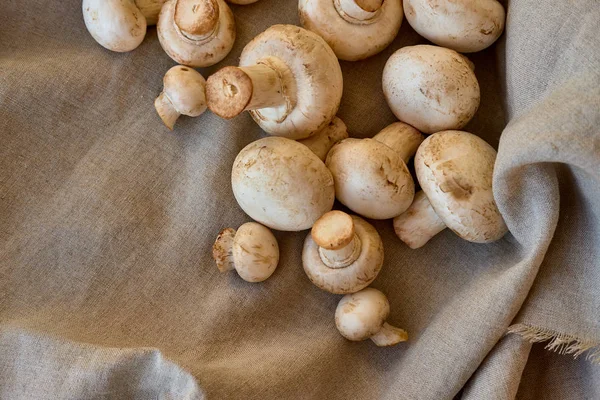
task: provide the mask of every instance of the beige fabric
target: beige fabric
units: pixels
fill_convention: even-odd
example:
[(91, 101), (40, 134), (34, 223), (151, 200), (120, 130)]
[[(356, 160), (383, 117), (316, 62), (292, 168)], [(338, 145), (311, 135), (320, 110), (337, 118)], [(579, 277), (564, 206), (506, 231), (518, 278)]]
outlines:
[[(521, 336), (504, 336), (511, 324), (520, 323), (598, 343), (600, 339), (600, 95), (598, 38), (600, 10), (594, 0), (533, 2), (512, 0), (508, 9), (507, 33), (495, 47), (471, 56), (483, 91), (481, 109), (467, 128), (499, 148), (494, 190), (512, 234), (491, 245), (470, 244), (446, 230), (420, 250), (410, 250), (395, 238), (390, 220), (374, 223), (384, 239), (387, 261), (373, 285), (388, 295), (392, 309), (389, 322), (409, 330), (410, 342), (391, 348), (377, 348), (371, 343), (349, 343), (336, 332), (333, 315), (339, 297), (322, 292), (308, 282), (299, 262), (304, 233), (276, 233), (281, 251), (280, 267), (268, 281), (258, 284), (245, 283), (233, 273), (219, 274), (209, 254), (218, 230), (248, 221), (233, 198), (229, 182), (231, 165), (240, 148), (264, 135), (248, 114), (226, 122), (209, 113), (195, 119), (181, 117), (173, 134), (164, 129), (151, 104), (161, 89), (162, 76), (173, 63), (159, 47), (154, 28), (136, 51), (124, 54), (110, 53), (96, 44), (85, 30), (78, 1), (29, 0), (4, 2), (0, 41), (0, 399), (142, 398), (315, 399), (450, 399), (460, 392), (467, 398), (598, 398), (599, 369), (581, 355), (578, 360), (549, 353), (536, 344), (531, 357)], [(405, 22), (396, 41), (384, 53), (363, 62), (342, 64), (345, 86), (340, 113), (353, 137), (369, 137), (394, 120), (382, 96), (380, 80), (384, 62), (399, 47), (423, 42)], [(246, 7), (233, 6), (239, 35), (231, 55), (217, 66), (200, 71), (205, 77), (223, 65), (234, 65), (245, 43), (273, 23), (298, 23), (295, 0), (263, 0)]]

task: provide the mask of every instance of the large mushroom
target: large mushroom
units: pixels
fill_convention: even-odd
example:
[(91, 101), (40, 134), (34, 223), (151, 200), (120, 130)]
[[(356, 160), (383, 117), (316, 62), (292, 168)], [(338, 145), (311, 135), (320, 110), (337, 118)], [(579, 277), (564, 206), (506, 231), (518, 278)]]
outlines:
[(382, 242), (379, 235), (373, 226), (357, 216), (351, 216), (341, 211), (332, 211), (323, 215), (314, 225), (310, 233), (305, 239), (302, 257), (303, 267), (311, 282), (321, 289), (336, 294), (354, 293), (368, 286), (377, 276), (382, 266), (384, 254)]
[(401, 122), (397, 122), (387, 127), (372, 139), (345, 139), (333, 146), (327, 156), (326, 163), (333, 176), (335, 184), (336, 198), (343, 204), (356, 213), (371, 219), (387, 219), (396, 217), (405, 211), (413, 201), (415, 190), (413, 179), (406, 165), (423, 139), (422, 135), (414, 128)]
[(390, 44), (398, 33), (403, 19), (402, 0), (299, 0), (299, 13), (301, 25), (306, 28), (320, 35), (331, 47), (339, 59), (353, 61), (364, 59), (380, 52)]
[(249, 144), (239, 153), (234, 162), (231, 176), (233, 193), (240, 207), (252, 218), (270, 228), (285, 231), (298, 231), (310, 228), (318, 218), (332, 208), (335, 195), (332, 175), (322, 161), (307, 147), (295, 141), (280, 137), (267, 137)]
[(414, 202), (406, 212), (394, 219), (394, 229), (399, 238), (413, 249), (421, 247), (435, 235), (447, 227), (466, 240), (478, 243), (486, 243), (501, 239), (508, 230), (494, 200), (492, 188), (492, 178), (496, 152), (492, 147), (479, 137), (463, 131), (443, 131), (430, 136), (420, 146), (415, 157), (415, 168), (418, 180), (422, 188), (422, 192), (417, 193)]
[(223, 59), (230, 51), (234, 44), (236, 33), (234, 17), (228, 5), (222, 0), (168, 0), (162, 8), (157, 26), (158, 35), (161, 46), (170, 57), (178, 63), (194, 67), (207, 67), (215, 64)]
[(406, 46), (393, 54), (386, 63), (383, 73), (383, 91), (389, 106), (398, 119), (413, 126), (422, 132), (429, 134), (448, 129), (460, 129), (469, 122), (477, 110), (480, 102), (480, 88), (473, 70), (473, 66), (467, 58), (453, 50), (429, 45)]
[(455, 0), (451, 1), (411, 0), (404, 0), (404, 4), (407, 20), (415, 31), (435, 44), (461, 52), (475, 52), (485, 49), (497, 40), (502, 33), (505, 22), (505, 11), (502, 5), (497, 0)]
[(338, 60), (332, 50), (321, 37), (302, 28), (290, 25), (274, 25), (253, 39), (244, 49), (241, 55), (239, 67), (225, 67), (207, 79), (207, 94), (208, 106), (212, 112), (223, 118), (233, 118), (248, 109), (255, 121), (269, 134), (294, 139), (304, 139), (322, 130), (334, 117), (338, 109), (342, 94), (342, 75)]
[(299, 142), (305, 145), (319, 157), (324, 162), (328, 153), (334, 144), (344, 139), (348, 138), (347, 128), (343, 121), (339, 117), (335, 117), (325, 128), (306, 139), (299, 140)]

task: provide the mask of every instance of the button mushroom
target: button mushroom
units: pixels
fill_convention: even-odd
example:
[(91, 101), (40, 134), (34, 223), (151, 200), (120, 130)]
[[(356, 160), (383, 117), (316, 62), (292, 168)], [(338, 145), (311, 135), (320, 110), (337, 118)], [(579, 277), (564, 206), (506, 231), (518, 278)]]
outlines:
[(384, 254), (382, 242), (379, 235), (373, 226), (357, 216), (352, 216), (340, 211), (332, 211), (323, 215), (314, 225), (310, 233), (305, 239), (302, 257), (303, 267), (311, 282), (321, 289), (336, 294), (354, 293), (368, 286), (377, 276), (383, 263)]
[(429, 0), (403, 0), (407, 19), (414, 30), (433, 43), (461, 52), (477, 52), (488, 47), (498, 39), (504, 29), (505, 17), (505, 11), (502, 5), (496, 0), (455, 0), (451, 1)]
[(231, 228), (227, 228), (220, 232), (213, 246), (213, 257), (220, 271), (224, 272), (235, 269), (240, 277), (248, 282), (260, 282), (269, 278), (276, 269), (279, 259), (279, 249), (276, 239), (269, 229), (255, 222), (249, 222), (240, 226), (237, 231)]
[(351, 341), (359, 341), (370, 339), (378, 346), (392, 346), (408, 340), (408, 335), (405, 330), (392, 326), (386, 322), (390, 312), (390, 305), (385, 295), (381, 292), (373, 288), (367, 288), (355, 293), (346, 295), (341, 300), (336, 308), (335, 317), (336, 326), (342, 336)]
[(406, 165), (423, 139), (422, 135), (414, 128), (406, 124), (399, 122), (386, 128), (372, 139), (345, 139), (333, 146), (327, 156), (326, 163), (333, 176), (335, 184), (336, 198), (343, 204), (358, 214), (373, 219), (387, 219), (395, 217), (402, 213), (409, 207), (413, 200), (415, 191), (413, 179)]
[(248, 109), (255, 121), (269, 134), (294, 139), (306, 138), (326, 127), (334, 117), (338, 109), (342, 94), (342, 75), (338, 60), (332, 50), (322, 38), (307, 30), (292, 25), (275, 25), (260, 34), (245, 47), (241, 55), (239, 67), (225, 67), (207, 79), (207, 91), (208, 107), (216, 114), (223, 118), (233, 118)]
[(342, 120), (335, 116), (334, 119), (323, 129), (317, 133), (306, 139), (299, 140), (299, 142), (305, 145), (319, 157), (323, 161), (325, 161), (327, 154), (334, 144), (344, 139), (348, 138), (348, 134), (346, 126)]
[(84, 20), (87, 30), (98, 43), (109, 50), (117, 52), (128, 52), (138, 47), (145, 37), (147, 25), (155, 25), (162, 5), (166, 0), (83, 0), (82, 5)]
[(172, 130), (175, 123), (179, 116), (183, 114), (187, 116), (196, 117), (200, 115), (206, 110), (205, 87), (206, 82), (202, 75), (193, 69), (179, 65), (168, 70), (163, 79), (163, 90), (159, 96), (155, 100), (155, 108), (165, 125)]
[(389, 106), (398, 119), (413, 126), (422, 132), (429, 134), (448, 129), (460, 129), (468, 123), (478, 109), (480, 98), (480, 88), (469, 60), (453, 50), (427, 45), (405, 47), (395, 52), (386, 63), (383, 73), (383, 91)]
[(435, 235), (447, 227), (466, 240), (478, 243), (486, 243), (501, 239), (508, 230), (494, 200), (492, 188), (493, 169), (496, 157), (496, 151), (482, 139), (470, 133), (459, 131), (443, 131), (430, 136), (420, 146), (415, 157), (415, 169), (422, 191), (417, 194), (413, 203), (405, 213), (394, 219), (394, 229), (399, 238), (413, 249), (421, 247)]
[(246, 5), (254, 3), (258, 1), (259, 0), (226, 0), (230, 3), (240, 5)]
[(380, 52), (390, 44), (398, 33), (403, 19), (402, 0), (299, 0), (299, 13), (301, 25), (323, 37), (340, 59), (350, 61), (354, 61), (364, 59)]
[(228, 5), (222, 0), (170, 0), (165, 3), (161, 12), (157, 26), (158, 35), (161, 46), (170, 57), (178, 63), (194, 67), (207, 67), (215, 64), (223, 59), (230, 51), (233, 46), (236, 36), (234, 17)]
[(320, 159), (307, 147), (295, 141), (279, 137), (267, 137), (249, 144), (239, 153), (234, 162), (232, 172), (232, 187), (235, 198), (242, 209), (252, 218), (270, 228), (285, 231), (298, 231), (310, 228), (318, 218), (332, 208), (335, 195), (331, 173)]

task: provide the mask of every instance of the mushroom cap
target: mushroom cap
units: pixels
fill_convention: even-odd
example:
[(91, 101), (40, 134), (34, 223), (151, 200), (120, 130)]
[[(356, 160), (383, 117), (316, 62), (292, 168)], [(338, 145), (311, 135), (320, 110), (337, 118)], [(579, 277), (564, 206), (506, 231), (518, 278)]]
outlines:
[(319, 253), (319, 246), (309, 232), (304, 243), (302, 258), (303, 266), (305, 272), (312, 283), (321, 289), (336, 294), (344, 294), (357, 292), (370, 284), (377, 276), (383, 264), (384, 255), (383, 244), (379, 235), (374, 227), (362, 219), (356, 216), (352, 216), (355, 232), (361, 243), (361, 251), (359, 257), (351, 264), (342, 268), (331, 268), (324, 264)]
[(162, 6), (167, 0), (134, 0), (136, 6), (144, 16), (146, 19), (148, 26), (156, 25)]
[(416, 32), (435, 44), (461, 52), (476, 52), (486, 48), (496, 41), (503, 31), (505, 22), (505, 11), (502, 5), (496, 0), (455, 0), (451, 1), (431, 0), (404, 0), (404, 4), (407, 20)]
[(496, 152), (487, 142), (472, 134), (461, 131), (443, 131), (430, 136), (420, 146), (415, 157), (415, 169), (418, 180), (435, 211), (448, 227), (462, 238), (471, 242), (484, 243), (498, 240), (507, 232), (507, 228), (495, 202), (492, 189), (492, 178)]
[(336, 327), (345, 338), (352, 341), (359, 341), (368, 339), (380, 331), (390, 312), (390, 305), (385, 295), (377, 289), (371, 288), (366, 288), (356, 293), (348, 294), (341, 299), (336, 309), (335, 316)]
[(254, 222), (250, 222), (242, 225), (238, 228), (234, 239), (232, 253), (236, 270), (242, 279), (249, 282), (260, 282), (265, 280), (271, 276), (277, 267), (279, 259), (279, 250), (277, 240), (269, 229), (264, 226)]
[(222, 60), (230, 51), (234, 44), (236, 33), (234, 17), (228, 5), (222, 0), (169, 0), (164, 4), (159, 17), (157, 28), (159, 42), (166, 53), (176, 62), (193, 67), (207, 67), (215, 64)]
[(232, 187), (235, 198), (242, 209), (253, 219), (270, 228), (285, 231), (298, 231), (310, 228), (319, 217), (331, 209), (334, 203), (335, 193), (331, 174), (322, 161), (307, 147), (295, 141), (280, 137), (267, 137), (249, 144), (239, 153), (234, 162), (232, 172)]
[(109, 50), (117, 52), (128, 52), (138, 47), (144, 39), (146, 33), (147, 23), (145, 18), (132, 0), (83, 0), (82, 5), (84, 20), (87, 29), (94, 39), (101, 45)]
[(254, 3), (258, 1), (259, 0), (226, 0), (230, 3), (240, 5), (246, 5)]
[(348, 138), (347, 128), (344, 122), (338, 117), (334, 117), (332, 121), (322, 130), (305, 139), (298, 140), (299, 142), (306, 146), (318, 156), (321, 160), (325, 162), (328, 153), (333, 145), (339, 141)]
[(373, 219), (389, 219), (401, 214), (409, 207), (413, 200), (415, 191), (414, 182), (406, 165), (399, 155), (389, 147), (375, 139), (360, 139), (348, 138), (335, 144), (327, 155), (326, 164), (332, 173), (335, 184), (336, 198), (343, 204), (360, 215)]
[(364, 12), (373, 15), (364, 20), (356, 19), (342, 12), (343, 16), (338, 11), (340, 0), (299, 0), (299, 13), (301, 25), (307, 29), (316, 33), (325, 39), (340, 60), (353, 61), (364, 59), (380, 52), (392, 42), (398, 33), (403, 19), (403, 13), (401, 0), (390, 0), (357, 4)]
[(327, 43), (317, 34), (293, 25), (274, 25), (257, 36), (246, 45), (240, 57), (240, 67), (253, 65), (272, 57), (278, 59), (288, 67), (295, 79), (296, 95), (296, 103), (293, 108), (288, 105), (251, 110), (250, 114), (263, 130), (272, 135), (283, 136), (292, 139), (302, 139), (308, 137), (324, 128), (335, 116), (340, 104), (343, 86), (342, 72), (337, 58)]
[(181, 114), (193, 117), (199, 116), (207, 109), (205, 91), (206, 81), (200, 73), (193, 69), (185, 66), (177, 65), (168, 70), (163, 79), (164, 90), (163, 90), (177, 111)]
[(422, 132), (429, 134), (448, 129), (460, 129), (468, 123), (478, 109), (480, 98), (480, 90), (478, 82), (466, 58), (453, 50), (429, 45), (406, 46), (395, 52), (386, 63), (383, 73), (383, 91), (389, 106), (398, 119), (413, 126)]

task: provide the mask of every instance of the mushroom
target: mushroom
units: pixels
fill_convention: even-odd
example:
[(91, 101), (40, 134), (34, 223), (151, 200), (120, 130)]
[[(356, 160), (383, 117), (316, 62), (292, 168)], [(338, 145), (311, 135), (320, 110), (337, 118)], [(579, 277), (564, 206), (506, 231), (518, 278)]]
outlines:
[(494, 200), (492, 188), (492, 178), (496, 152), (492, 147), (479, 137), (463, 131), (443, 131), (430, 136), (420, 146), (415, 157), (415, 171), (423, 192), (417, 193), (415, 200), (406, 212), (394, 219), (394, 229), (399, 238), (413, 249), (421, 247), (435, 235), (447, 227), (462, 238), (471, 242), (486, 243), (501, 239), (508, 230)]
[(240, 207), (252, 218), (270, 228), (285, 231), (298, 231), (310, 228), (318, 218), (332, 208), (335, 196), (332, 175), (325, 165), (309, 148), (295, 141), (280, 137), (266, 137), (249, 144), (239, 153), (234, 162), (231, 176), (233, 193)]
[(497, 0), (455, 0), (451, 1), (411, 0), (404, 0), (404, 4), (407, 20), (413, 28), (419, 34), (435, 44), (462, 52), (477, 52), (488, 47), (498, 39), (504, 29), (505, 17), (505, 11), (502, 5)]
[(368, 286), (377, 276), (383, 264), (384, 253), (381, 238), (373, 226), (357, 216), (351, 216), (341, 211), (332, 211), (325, 214), (315, 222), (310, 234), (305, 239), (302, 256), (303, 267), (310, 281), (321, 289), (336, 294), (354, 293)]
[(230, 51), (233, 46), (236, 34), (234, 17), (228, 5), (222, 0), (168, 0), (162, 8), (157, 26), (158, 38), (163, 49), (175, 62), (193, 67), (207, 67), (215, 64), (223, 59)]
[(156, 98), (154, 105), (157, 112), (166, 126), (172, 130), (175, 123), (179, 116), (183, 114), (187, 116), (196, 117), (202, 114), (206, 109), (205, 86), (206, 82), (202, 75), (193, 69), (179, 65), (168, 70), (163, 79), (163, 90), (160, 95)]
[(389, 106), (398, 119), (413, 126), (422, 132), (429, 134), (448, 129), (460, 129), (468, 123), (478, 109), (480, 98), (479, 85), (470, 63), (466, 57), (452, 50), (430, 45), (419, 45), (405, 47), (395, 52), (386, 63), (383, 73), (383, 91)]
[(398, 33), (403, 19), (402, 0), (299, 0), (299, 14), (301, 25), (323, 37), (333, 50), (339, 59), (353, 61), (364, 59), (380, 52), (390, 44)]
[(227, 228), (220, 232), (213, 246), (213, 257), (220, 271), (224, 272), (235, 269), (240, 277), (248, 282), (261, 282), (269, 278), (276, 269), (279, 259), (279, 249), (276, 239), (269, 229), (255, 222), (249, 222), (240, 226), (237, 231), (231, 228)]
[(138, 47), (145, 37), (147, 26), (156, 24), (161, 7), (166, 0), (82, 0), (82, 8), (85, 25), (92, 37), (101, 45), (109, 50), (117, 52), (128, 52)]
[(253, 39), (244, 49), (241, 55), (239, 67), (226, 67), (209, 77), (207, 83), (207, 92), (208, 106), (212, 112), (226, 119), (233, 118), (248, 109), (255, 121), (269, 134), (294, 139), (304, 139), (322, 130), (334, 117), (340, 104), (342, 93), (342, 75), (339, 63), (334, 53), (324, 40), (314, 33), (292, 25), (274, 25)]
[(348, 134), (346, 126), (340, 118), (335, 117), (324, 129), (306, 139), (299, 140), (299, 142), (305, 145), (323, 161), (325, 161), (327, 154), (334, 144), (344, 139), (348, 138)]
[(233, 4), (240, 5), (246, 5), (254, 3), (258, 1), (259, 0), (226, 0), (229, 2)]
[(395, 217), (402, 213), (409, 207), (413, 200), (415, 189), (413, 179), (406, 164), (424, 138), (415, 128), (401, 122), (397, 122), (386, 128), (372, 139), (345, 139), (334, 145), (326, 157), (326, 164), (334, 177), (336, 197), (340, 202), (358, 214), (371, 219), (387, 219)]
[(335, 320), (336, 326), (342, 336), (351, 341), (359, 341), (370, 339), (378, 346), (392, 346), (408, 340), (408, 334), (405, 330), (392, 326), (386, 322), (390, 312), (390, 305), (385, 295), (379, 290), (372, 288), (367, 288), (355, 293), (346, 295), (340, 301), (336, 309), (335, 316)]

